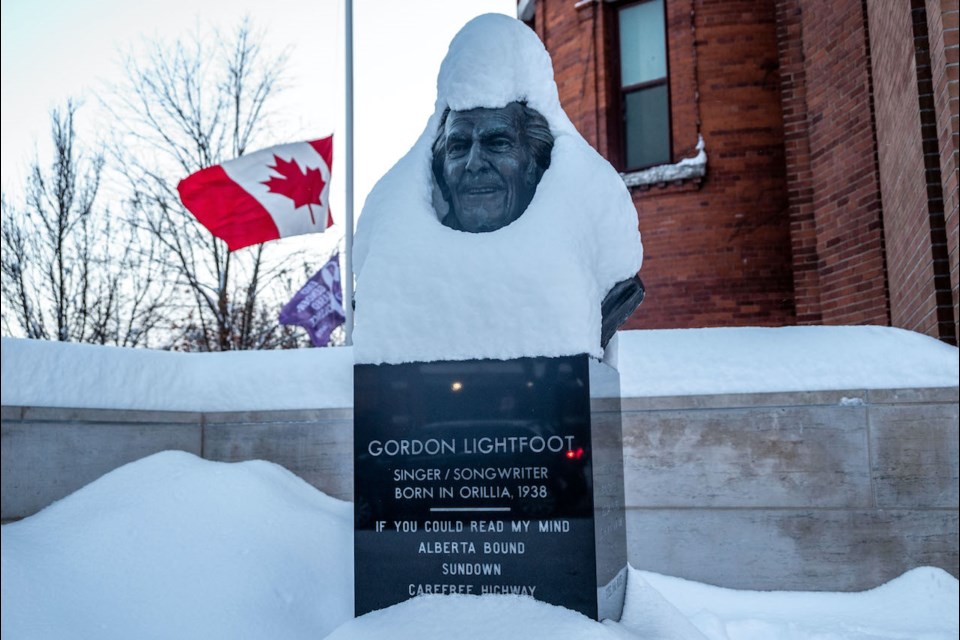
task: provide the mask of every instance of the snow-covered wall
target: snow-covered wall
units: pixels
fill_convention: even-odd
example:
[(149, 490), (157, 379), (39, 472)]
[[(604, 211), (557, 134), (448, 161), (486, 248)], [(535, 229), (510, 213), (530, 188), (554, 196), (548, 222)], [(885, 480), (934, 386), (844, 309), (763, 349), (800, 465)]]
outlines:
[[(0, 355), (2, 379), (0, 405), (182, 411), (236, 411), (350, 408), (353, 401), (353, 351), (347, 347), (280, 351), (211, 353), (181, 353), (4, 338)], [(957, 387), (960, 350), (917, 333), (885, 327), (786, 327), (634, 331), (620, 332), (607, 357), (620, 371), (622, 397), (638, 397), (844, 389)]]
[[(958, 350), (916, 333), (881, 327), (791, 327), (624, 332), (607, 354), (620, 367), (629, 556), (632, 564), (711, 583), (754, 588), (861, 588), (884, 581), (915, 565), (935, 565), (957, 574)], [(260, 459), (276, 462), (327, 493), (348, 500), (352, 494), (352, 354), (349, 348), (214, 354), (188, 354), (6, 339), (2, 343), (2, 518), (26, 517), (121, 465), (159, 451), (177, 449), (220, 461)], [(614, 403), (600, 401), (594, 411), (610, 411)], [(591, 392), (599, 377), (592, 367)]]
[[(684, 393), (722, 391), (719, 395), (626, 396), (618, 403), (596, 395), (604, 366), (591, 367), (592, 412), (598, 425), (608, 425), (619, 404), (623, 431), (624, 482), (629, 558), (633, 564), (714, 584), (752, 588), (859, 589), (888, 579), (915, 565), (935, 565), (957, 574), (957, 515), (958, 387), (865, 389), (865, 383), (903, 385), (908, 381), (945, 382), (956, 378), (955, 350), (914, 334), (866, 329), (826, 331), (831, 340), (813, 340), (819, 332), (768, 329), (629, 333), (621, 337), (620, 354), (625, 382)], [(37, 357), (37, 343), (3, 343), (2, 480), (0, 515), (5, 519), (28, 516), (121, 465), (160, 451), (181, 450), (216, 461), (265, 460), (279, 464), (331, 496), (352, 499), (352, 412), (351, 408), (291, 409), (296, 393), (310, 393), (300, 379), (350, 381), (349, 350), (254, 354), (241, 358), (127, 351), (125, 362), (114, 349), (42, 344), (49, 351)], [(119, 399), (134, 397), (173, 409), (175, 401), (196, 403), (230, 402), (228, 412), (6, 406), (22, 379), (15, 370), (32, 376), (37, 399), (54, 393), (79, 405), (87, 391), (93, 404), (104, 404), (102, 386)], [(830, 383), (839, 389), (770, 392), (788, 385), (808, 387)], [(279, 410), (235, 410), (242, 402), (288, 406)], [(153, 359), (163, 363), (163, 376), (144, 375)], [(221, 397), (217, 378), (233, 389)], [(47, 364), (64, 365), (52, 379)]]

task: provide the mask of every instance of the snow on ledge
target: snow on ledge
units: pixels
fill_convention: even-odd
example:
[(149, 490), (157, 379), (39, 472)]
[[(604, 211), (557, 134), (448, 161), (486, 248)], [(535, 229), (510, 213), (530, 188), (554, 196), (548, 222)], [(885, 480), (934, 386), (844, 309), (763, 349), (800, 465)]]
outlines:
[(928, 336), (896, 328), (876, 326), (791, 326), (774, 328), (749, 327), (629, 331), (619, 334), (618, 355), (622, 397), (643, 397), (810, 391), (958, 387), (960, 350)]
[(1, 405), (176, 411), (231, 411), (342, 408), (352, 406), (353, 384), (353, 354), (350, 348), (186, 353), (69, 343), (3, 338), (0, 372), (4, 381), (0, 395)]
[[(0, 405), (19, 406), (190, 411), (231, 411), (348, 408), (353, 406), (353, 350), (348, 347), (278, 351), (207, 353), (184, 353), (2, 338)], [(615, 356), (620, 373), (622, 397), (640, 397), (857, 389), (955, 387), (958, 383), (959, 350), (927, 336), (895, 328), (870, 326), (844, 327), (805, 326), (801, 327), (621, 331)]]
[(707, 157), (702, 136), (698, 135), (697, 154), (691, 158), (685, 158), (676, 163), (656, 166), (644, 170), (620, 174), (628, 188), (646, 186), (695, 178), (702, 178), (706, 175)]

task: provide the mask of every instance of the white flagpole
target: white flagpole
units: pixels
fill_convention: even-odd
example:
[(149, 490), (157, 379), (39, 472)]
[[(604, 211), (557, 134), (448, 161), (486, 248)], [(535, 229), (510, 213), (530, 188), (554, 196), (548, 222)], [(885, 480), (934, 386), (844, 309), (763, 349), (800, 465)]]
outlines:
[(352, 0), (345, 0), (345, 26), (346, 36), (345, 69), (346, 85), (345, 152), (346, 200), (345, 223), (345, 271), (346, 275), (343, 289), (345, 316), (345, 345), (352, 345), (353, 321), (353, 279), (352, 256), (354, 224), (353, 219), (354, 196), (353, 175), (353, 39)]

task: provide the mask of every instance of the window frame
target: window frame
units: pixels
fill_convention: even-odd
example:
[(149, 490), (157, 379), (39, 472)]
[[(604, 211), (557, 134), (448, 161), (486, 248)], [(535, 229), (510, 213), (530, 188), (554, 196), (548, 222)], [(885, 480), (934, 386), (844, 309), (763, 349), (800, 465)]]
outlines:
[[(612, 9), (614, 16), (613, 24), (614, 44), (613, 50), (615, 63), (614, 84), (616, 112), (615, 118), (616, 142), (618, 166), (622, 172), (627, 173), (638, 171), (674, 162), (672, 97), (671, 84), (669, 22), (667, 13), (670, 0), (663, 0), (663, 21), (662, 25), (664, 36), (665, 76), (661, 78), (637, 83), (624, 87), (622, 83), (622, 68), (620, 28), (620, 19), (621, 11), (632, 6), (645, 4), (655, 0), (628, 0), (616, 4)], [(631, 166), (627, 165), (626, 95), (658, 86), (666, 86), (667, 143), (668, 153), (666, 161), (643, 165)]]

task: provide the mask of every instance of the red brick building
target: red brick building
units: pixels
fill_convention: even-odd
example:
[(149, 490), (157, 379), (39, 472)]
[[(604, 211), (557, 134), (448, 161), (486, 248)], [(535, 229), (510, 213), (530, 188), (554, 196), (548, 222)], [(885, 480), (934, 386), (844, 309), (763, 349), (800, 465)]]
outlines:
[[(958, 0), (590, 0), (526, 0), (518, 8), (552, 55), (562, 104), (583, 135), (623, 173), (637, 206), (646, 253), (642, 276), (649, 292), (647, 301), (627, 324), (628, 328), (809, 324), (881, 324), (915, 330), (956, 344), (958, 312)], [(702, 138), (707, 161), (680, 161), (695, 157)]]

